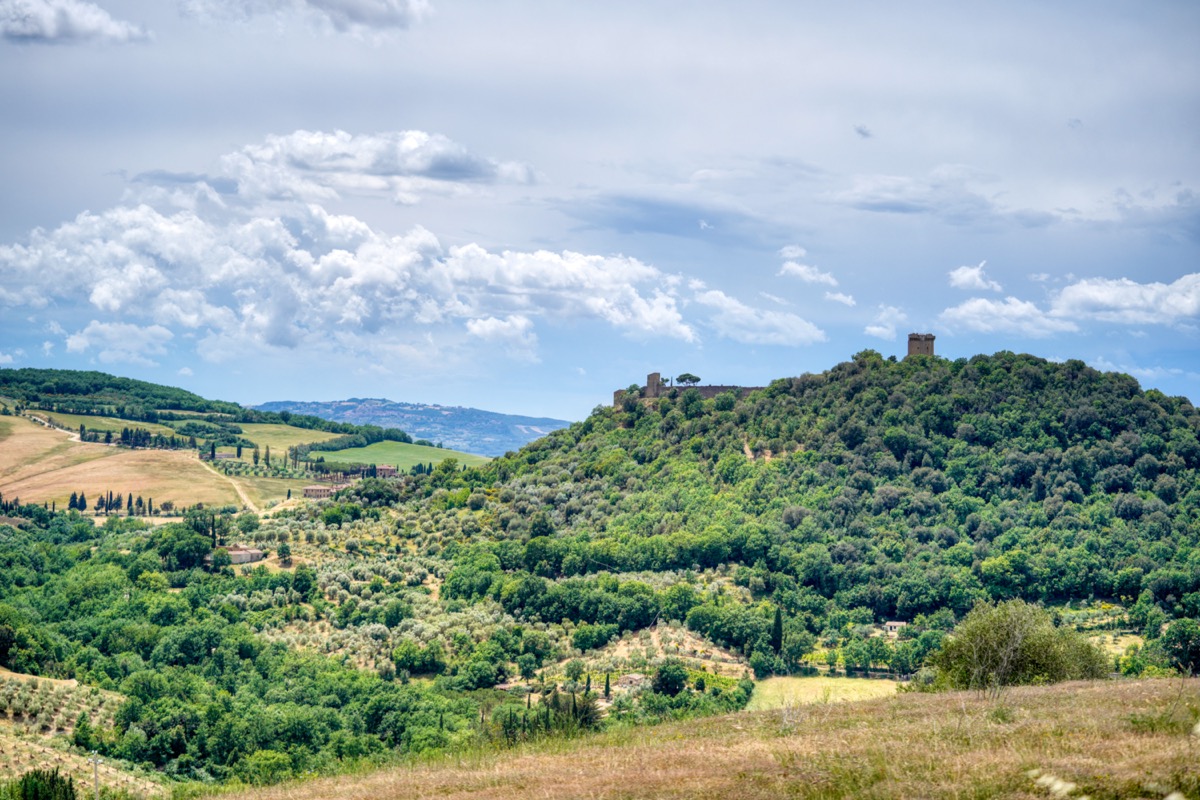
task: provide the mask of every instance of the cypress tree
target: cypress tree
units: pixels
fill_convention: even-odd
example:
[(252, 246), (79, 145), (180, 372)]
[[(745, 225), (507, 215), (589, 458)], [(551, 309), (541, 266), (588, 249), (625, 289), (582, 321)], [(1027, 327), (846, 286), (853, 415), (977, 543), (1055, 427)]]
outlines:
[(610, 677), (608, 673), (606, 673), (605, 677), (604, 694), (605, 699), (609, 699), (611, 695)]
[(781, 654), (783, 639), (783, 626), (781, 609), (777, 606), (775, 610), (774, 620), (771, 633), (770, 644), (776, 655)]

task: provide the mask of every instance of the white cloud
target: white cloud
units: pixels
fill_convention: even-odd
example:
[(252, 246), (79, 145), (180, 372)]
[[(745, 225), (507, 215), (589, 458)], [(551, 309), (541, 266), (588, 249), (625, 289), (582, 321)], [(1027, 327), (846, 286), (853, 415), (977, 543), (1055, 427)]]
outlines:
[[(211, 361), (253, 352), (316, 346), (355, 353), (429, 353), (422, 337), (441, 328), (449, 342), (462, 342), (461, 325), (491, 319), (510, 322), (598, 320), (629, 336), (697, 341), (695, 331), (684, 321), (675, 297), (679, 280), (635, 259), (550, 251), (493, 253), (475, 244), (444, 250), (435, 236), (419, 226), (402, 235), (383, 234), (355, 217), (332, 214), (317, 204), (275, 203), (259, 207), (214, 209), (208, 206), (163, 211), (144, 203), (84, 214), (52, 231), (34, 230), (26, 244), (0, 245), (0, 307), (43, 307), (49, 304), (89, 303), (94, 311), (167, 332), (193, 330), (197, 353)], [(158, 355), (140, 344), (126, 349), (100, 329), (90, 328), (71, 337), (72, 351), (99, 348), (102, 360)], [(524, 331), (525, 351), (530, 352), (537, 338)], [(165, 347), (170, 336), (153, 340)]]
[(14, 363), (15, 359), (15, 354), (6, 353), (0, 350), (0, 364), (10, 364)]
[(803, 258), (807, 255), (807, 251), (802, 247), (794, 244), (785, 246), (779, 250), (779, 256), (786, 260), (795, 260)]
[(1033, 303), (1009, 297), (1002, 301), (980, 298), (974, 298), (942, 312), (939, 319), (949, 327), (958, 327), (985, 333), (1001, 332), (1040, 338), (1058, 333), (1075, 331), (1079, 329), (1074, 322), (1057, 318), (1043, 311)]
[(529, 166), (515, 162), (503, 162), (474, 155), (463, 146), (441, 135), (412, 130), (356, 135), (339, 130), (331, 132), (299, 130), (289, 134), (268, 136), (264, 142), (244, 148), (222, 158), (222, 176), (237, 182), (239, 196), (251, 198), (276, 198), (324, 201), (346, 193), (388, 193), (399, 203), (412, 204), (427, 192), (459, 192), (464, 185), (503, 182), (532, 184), (535, 175)]
[(149, 39), (148, 33), (140, 27), (131, 23), (114, 19), (108, 12), (95, 4), (84, 0), (0, 0), (0, 36), (11, 41), (37, 43), (70, 43), (90, 41), (122, 43)]
[(123, 362), (154, 366), (155, 362), (147, 357), (166, 354), (166, 344), (174, 337), (170, 330), (158, 325), (145, 327), (124, 323), (103, 323), (93, 320), (82, 330), (69, 336), (66, 343), (68, 352), (85, 352), (95, 348), (102, 363), (114, 363)]
[(830, 301), (839, 303), (851, 307), (855, 306), (856, 302), (853, 296), (842, 292), (830, 292), (826, 291), (824, 295), (825, 299)]
[(185, 377), (189, 377), (193, 375), (193, 370), (189, 367), (185, 366), (180, 368), (177, 372), (178, 375)]
[(1110, 322), (1133, 324), (1172, 324), (1200, 316), (1200, 273), (1190, 273), (1169, 284), (1159, 282), (1139, 283), (1127, 278), (1115, 279), (1084, 279), (1065, 287), (1053, 300), (1051, 314), (1066, 318), (1090, 318)]
[(205, 17), (247, 17), (263, 14), (285, 15), (290, 14), (307, 16), (340, 32), (361, 33), (367, 31), (406, 28), (424, 18), (431, 11), (427, 0), (181, 0), (180, 4), (185, 13)]
[(886, 340), (895, 340), (897, 333), (897, 325), (908, 320), (905, 312), (895, 306), (881, 305), (873, 323), (864, 328), (865, 334)]
[(955, 288), (969, 290), (1002, 291), (1002, 286), (997, 282), (988, 278), (983, 270), (987, 261), (982, 261), (978, 266), (961, 266), (949, 272), (950, 285)]
[(838, 282), (831, 273), (821, 271), (816, 267), (792, 261), (788, 261), (783, 264), (779, 272), (780, 276), (787, 275), (797, 277), (807, 283), (816, 283), (837, 286)]
[(999, 206), (992, 197), (978, 189), (978, 184), (995, 182), (994, 177), (963, 164), (948, 164), (937, 167), (925, 176), (891, 175), (855, 175), (849, 188), (833, 194), (832, 200), (859, 210), (884, 213), (932, 215), (952, 224), (960, 225), (995, 219), (1011, 220), (1024, 227), (1041, 227), (1053, 222), (1059, 217), (1048, 212), (1026, 209), (1009, 209)]
[(809, 344), (826, 340), (826, 334), (819, 328), (795, 314), (752, 308), (718, 290), (709, 290), (698, 293), (694, 298), (697, 303), (715, 309), (711, 321), (719, 334), (732, 340), (748, 344), (797, 345)]
[(466, 326), (469, 335), (488, 341), (503, 344), (510, 356), (522, 360), (533, 362), (538, 360), (536, 352), (538, 339), (533, 330), (533, 322), (523, 315), (510, 315), (503, 319), (492, 317), (468, 320)]

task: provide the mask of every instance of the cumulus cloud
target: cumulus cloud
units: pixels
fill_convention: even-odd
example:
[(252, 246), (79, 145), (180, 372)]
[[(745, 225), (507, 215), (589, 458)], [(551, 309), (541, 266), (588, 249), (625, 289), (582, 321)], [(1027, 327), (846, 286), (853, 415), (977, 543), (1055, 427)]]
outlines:
[(866, 326), (863, 331), (868, 335), (887, 340), (895, 340), (897, 333), (897, 326), (907, 320), (907, 314), (895, 306), (881, 305), (872, 324)]
[(981, 298), (973, 298), (959, 305), (944, 310), (938, 318), (950, 328), (961, 328), (986, 333), (1001, 332), (1040, 338), (1058, 333), (1075, 331), (1079, 328), (1074, 322), (1053, 316), (1030, 302), (1008, 297), (1003, 301)]
[[(319, 205), (297, 204), (272, 219), (252, 213), (223, 215), (188, 209), (164, 211), (144, 204), (84, 214), (52, 231), (35, 230), (26, 244), (0, 246), (0, 306), (33, 307), (75, 301), (125, 321), (136, 320), (150, 327), (103, 328), (100, 321), (67, 340), (73, 353), (97, 348), (103, 360), (133, 360), (160, 353), (174, 330), (193, 330), (200, 356), (214, 361), (251, 351), (319, 345), (357, 352), (407, 344), (419, 349), (421, 335), (473, 322), (466, 330), (477, 337), (498, 332), (503, 321), (528, 353), (537, 343), (529, 328), (536, 319), (603, 321), (622, 333), (639, 338), (697, 339), (694, 331), (683, 319), (674, 296), (676, 279), (634, 259), (565, 252), (490, 252), (475, 244), (444, 250), (434, 235), (419, 226), (400, 236), (381, 233), (354, 217), (331, 214)], [(126, 333), (133, 344), (123, 348), (114, 332)]]
[(1052, 301), (1051, 314), (1066, 318), (1089, 318), (1109, 322), (1133, 324), (1171, 324), (1200, 317), (1200, 273), (1190, 273), (1168, 284), (1159, 282), (1139, 283), (1127, 278), (1115, 279), (1083, 279), (1063, 288)]
[(34, 43), (61, 44), (92, 41), (122, 43), (148, 39), (149, 35), (144, 29), (131, 23), (114, 19), (105, 9), (85, 0), (0, 0), (0, 36), (9, 41)]
[(977, 290), (1002, 291), (1002, 286), (997, 282), (988, 278), (984, 271), (986, 260), (975, 266), (961, 266), (949, 272), (950, 285), (955, 288), (970, 290)]
[(533, 330), (533, 322), (523, 315), (510, 315), (503, 319), (492, 317), (468, 320), (466, 326), (469, 335), (491, 342), (496, 342), (504, 345), (509, 355), (514, 358), (533, 362), (538, 360), (536, 353), (538, 339)]
[(0, 365), (5, 365), (14, 363), (15, 359), (15, 354), (6, 352), (0, 351)]
[(430, 6), (426, 0), (181, 0), (180, 4), (185, 13), (200, 17), (245, 18), (256, 15), (271, 14), (279, 16), (296, 15), (304, 16), (340, 32), (360, 33), (364, 32), (407, 28), (429, 14)]
[(695, 295), (694, 301), (713, 310), (711, 324), (721, 336), (746, 344), (799, 345), (825, 341), (827, 336), (820, 328), (792, 313), (758, 309), (753, 308), (718, 290), (702, 290)]
[(68, 352), (85, 352), (95, 349), (101, 363), (133, 363), (148, 366), (157, 365), (149, 356), (165, 355), (167, 343), (174, 337), (170, 330), (158, 325), (143, 327), (126, 323), (103, 323), (93, 319), (85, 328), (69, 336), (66, 343)]
[(839, 303), (853, 308), (856, 304), (854, 297), (848, 294), (839, 292), (830, 292), (826, 291), (824, 295), (825, 299), (830, 301)]
[(822, 271), (816, 267), (792, 261), (787, 261), (782, 266), (778, 274), (796, 277), (807, 283), (817, 283), (832, 286), (838, 286), (836, 278), (830, 273)]

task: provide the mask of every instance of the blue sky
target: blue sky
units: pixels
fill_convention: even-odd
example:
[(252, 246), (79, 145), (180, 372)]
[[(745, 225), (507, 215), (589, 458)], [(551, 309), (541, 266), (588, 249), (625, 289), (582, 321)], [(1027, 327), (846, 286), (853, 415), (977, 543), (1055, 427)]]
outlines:
[(0, 365), (100, 369), (242, 402), (375, 396), (577, 419), (650, 371), (749, 385), (827, 368), (865, 348), (902, 355), (909, 331), (936, 333), (938, 355), (955, 358), (1007, 349), (1132, 373), (1145, 386), (1200, 400), (1200, 5), (1193, 2), (827, 3), (546, 2), (498, 0), (0, 0), (0, 360)]

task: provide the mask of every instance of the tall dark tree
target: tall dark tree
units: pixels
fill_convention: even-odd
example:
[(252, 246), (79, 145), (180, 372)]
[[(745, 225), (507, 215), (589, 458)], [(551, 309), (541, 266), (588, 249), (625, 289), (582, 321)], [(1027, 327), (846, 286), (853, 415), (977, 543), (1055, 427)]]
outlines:
[(775, 610), (775, 614), (770, 636), (770, 646), (777, 656), (781, 653), (783, 645), (783, 622), (781, 609), (777, 606)]

